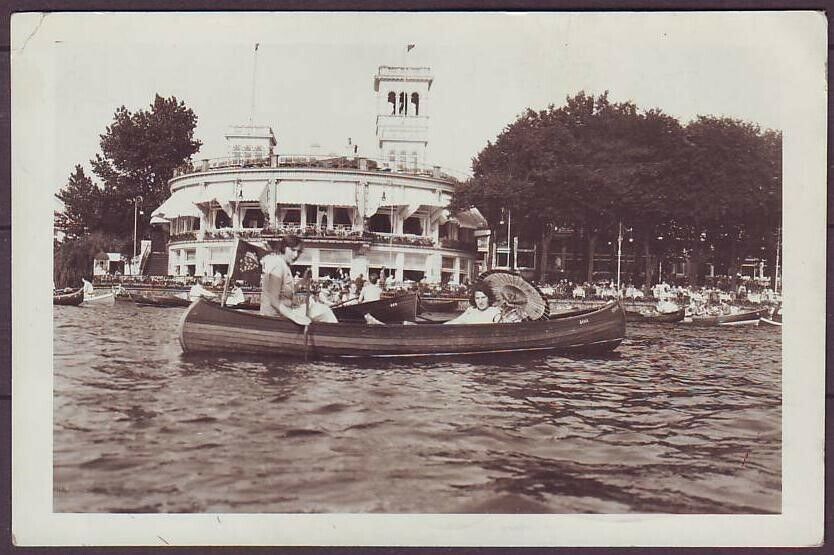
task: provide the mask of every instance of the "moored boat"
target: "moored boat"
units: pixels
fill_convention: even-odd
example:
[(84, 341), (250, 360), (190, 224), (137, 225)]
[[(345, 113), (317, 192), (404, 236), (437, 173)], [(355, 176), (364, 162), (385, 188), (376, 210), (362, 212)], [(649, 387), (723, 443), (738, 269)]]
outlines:
[(105, 302), (114, 300), (114, 293), (111, 291), (107, 292), (103, 292), (93, 293), (89, 294), (85, 293), (84, 298), (84, 302), (100, 302), (105, 301)]
[(782, 327), (782, 315), (781, 304), (767, 314), (762, 316), (760, 320), (763, 323), (768, 325)]
[(64, 293), (53, 294), (53, 305), (60, 305), (79, 306), (84, 300), (84, 289), (82, 288), (75, 291)]
[(768, 313), (768, 308), (742, 312), (731, 314), (722, 314), (714, 316), (693, 316), (690, 324), (698, 326), (728, 326), (751, 325), (758, 325), (760, 318)]
[(349, 322), (365, 322), (365, 315), (369, 314), (381, 322), (401, 324), (404, 320), (414, 321), (417, 313), (418, 298), (416, 293), (409, 293), (393, 297), (380, 299), (380, 300), (356, 304), (335, 306), (332, 311), (340, 323)]
[(626, 310), (626, 320), (649, 323), (673, 323), (683, 321), (686, 311), (684, 307), (676, 311), (665, 313), (656, 311), (648, 312), (648, 313), (637, 311)]
[(183, 307), (188, 306), (192, 303), (187, 299), (181, 297), (170, 295), (142, 295), (133, 293), (131, 296), (132, 300), (139, 306), (149, 306), (165, 308), (176, 307)]
[(227, 308), (199, 299), (186, 311), (181, 322), (179, 339), (184, 352), (218, 352), (226, 354), (251, 354), (285, 356), (334, 357), (400, 357), (445, 356), (491, 353), (537, 351), (581, 352), (605, 352), (616, 348), (625, 337), (625, 317), (621, 306), (614, 301), (599, 309), (572, 316), (514, 323), (480, 324), (449, 326), (441, 324), (391, 325), (372, 325), (361, 323), (312, 323), (306, 329), (287, 320)]

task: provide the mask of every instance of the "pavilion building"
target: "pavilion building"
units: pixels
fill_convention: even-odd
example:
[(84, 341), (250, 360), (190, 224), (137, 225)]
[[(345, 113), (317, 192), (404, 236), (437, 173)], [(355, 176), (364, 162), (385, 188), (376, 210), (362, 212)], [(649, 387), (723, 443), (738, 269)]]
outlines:
[(169, 276), (227, 274), (236, 237), (258, 243), (268, 236), (295, 233), (305, 238), (305, 248), (295, 268), (301, 272), (309, 268), (316, 279), (341, 273), (368, 276), (386, 267), (398, 280), (459, 283), (475, 278), (477, 249), (474, 231), (487, 225), (476, 209), (453, 215), (446, 209), (459, 178), (426, 161), (429, 124), (429, 95), (433, 79), (429, 67), (379, 67), (373, 81), (377, 104), (376, 126), (377, 158), (359, 157), (357, 147), (349, 143), (338, 155), (317, 153), (282, 154), (271, 126), (231, 126), (226, 135), (227, 157), (201, 160), (177, 170), (169, 183), (171, 195), (153, 214), (152, 222), (168, 239), (154, 256), (166, 258)]

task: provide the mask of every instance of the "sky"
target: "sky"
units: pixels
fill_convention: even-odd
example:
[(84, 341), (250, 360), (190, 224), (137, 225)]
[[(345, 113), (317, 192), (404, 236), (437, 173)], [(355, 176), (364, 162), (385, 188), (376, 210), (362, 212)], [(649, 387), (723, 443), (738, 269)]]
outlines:
[[(546, 13), (545, 14), (239, 13), (22, 14), (12, 17), (13, 100), (34, 87), (44, 87), (43, 125), (46, 137), (46, 186), (56, 190), (65, 184), (76, 163), (86, 166), (99, 150), (99, 138), (122, 104), (132, 111), (149, 108), (155, 94), (181, 98), (198, 116), (196, 135), (204, 144), (195, 158), (224, 157), (226, 126), (248, 122), (271, 126), (277, 135), (279, 153), (306, 153), (315, 142), (326, 152), (338, 149), (351, 137), (363, 156), (376, 157), (375, 129), (376, 101), (372, 78), (380, 65), (429, 65), (435, 78), (426, 104), (430, 122), (427, 161), (458, 172), (470, 172), (472, 158), (525, 108), (542, 109), (582, 90), (593, 95), (608, 90), (612, 101), (634, 101), (640, 109), (659, 108), (685, 123), (698, 115), (728, 116), (758, 123), (764, 128), (783, 129), (791, 87), (799, 86), (790, 76), (805, 48), (800, 23), (780, 12), (710, 13)], [(260, 44), (253, 79), (254, 44)], [(406, 44), (416, 44), (406, 55)]]

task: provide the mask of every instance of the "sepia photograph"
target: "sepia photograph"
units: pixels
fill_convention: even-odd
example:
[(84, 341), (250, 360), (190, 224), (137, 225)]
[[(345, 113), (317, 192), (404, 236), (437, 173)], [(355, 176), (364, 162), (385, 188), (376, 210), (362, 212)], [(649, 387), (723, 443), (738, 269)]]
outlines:
[(12, 16), (13, 420), (13, 529), (18, 545), (811, 545), (822, 542), (825, 287), (826, 17), (814, 11), (739, 12), (425, 13), (366, 12), (17, 13)]

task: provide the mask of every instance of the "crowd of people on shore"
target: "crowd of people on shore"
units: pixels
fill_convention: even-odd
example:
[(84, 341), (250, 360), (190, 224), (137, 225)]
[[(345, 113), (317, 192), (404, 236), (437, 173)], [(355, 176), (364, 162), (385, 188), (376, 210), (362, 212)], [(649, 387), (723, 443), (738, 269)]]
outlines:
[[(722, 305), (750, 305), (777, 304), (781, 296), (768, 286), (759, 284), (751, 280), (739, 281), (737, 287), (731, 288), (729, 280), (715, 281), (709, 285), (695, 286), (662, 282), (653, 286), (638, 287), (631, 283), (624, 284), (620, 295), (615, 284), (607, 281), (578, 283), (564, 280), (556, 283), (536, 283), (545, 298), (561, 301), (604, 301), (621, 297), (625, 302), (644, 303), (660, 302), (675, 303), (681, 306)], [(345, 271), (331, 277), (316, 279), (306, 279), (299, 271), (295, 272), (293, 277), (297, 290), (314, 293), (320, 302), (329, 305), (368, 299), (368, 291), (379, 289), (379, 294), (416, 291), (423, 297), (449, 299), (467, 299), (471, 293), (471, 283), (428, 283), (425, 279), (420, 281), (397, 281), (392, 273), (383, 268), (380, 273), (360, 274), (353, 278)], [(226, 276), (219, 274), (212, 276), (96, 276), (95, 284), (101, 286), (115, 285), (161, 288), (174, 288), (191, 287), (198, 284), (210, 291), (222, 291)], [(261, 285), (238, 282), (231, 286), (239, 288), (244, 292), (257, 292)], [(372, 285), (363, 297), (362, 292), (368, 283)]]

